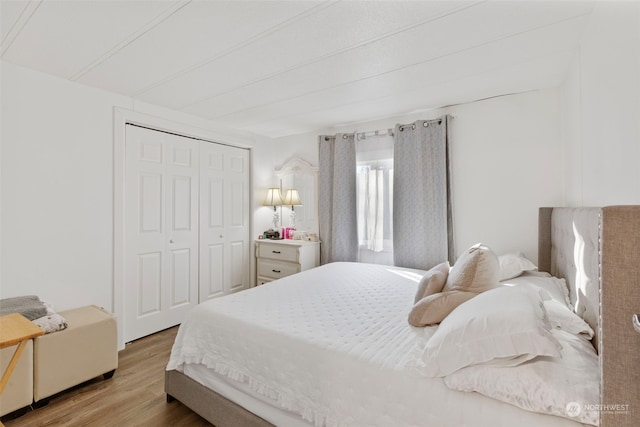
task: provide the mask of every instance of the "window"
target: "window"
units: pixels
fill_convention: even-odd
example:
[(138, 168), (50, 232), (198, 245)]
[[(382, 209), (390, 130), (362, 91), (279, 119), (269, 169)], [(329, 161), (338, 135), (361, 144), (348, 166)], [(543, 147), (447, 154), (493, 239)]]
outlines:
[(356, 143), (357, 193), (357, 209), (358, 243), (359, 248), (358, 261), (362, 262), (393, 265), (393, 196), (393, 138), (390, 134), (367, 136), (358, 135)]

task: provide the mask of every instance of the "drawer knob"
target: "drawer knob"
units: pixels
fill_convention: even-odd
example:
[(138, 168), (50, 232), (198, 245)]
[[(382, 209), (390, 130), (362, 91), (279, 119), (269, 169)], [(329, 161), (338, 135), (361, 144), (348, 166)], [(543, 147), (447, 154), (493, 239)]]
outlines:
[(272, 272), (278, 273), (282, 273), (281, 272), (280, 270), (272, 269)]
[(272, 253), (276, 254), (280, 254), (281, 252), (280, 251), (272, 250)]

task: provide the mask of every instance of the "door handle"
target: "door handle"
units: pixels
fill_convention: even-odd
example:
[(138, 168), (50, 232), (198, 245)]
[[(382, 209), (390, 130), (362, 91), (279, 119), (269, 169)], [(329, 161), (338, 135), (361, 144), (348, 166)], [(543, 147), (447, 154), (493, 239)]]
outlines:
[(640, 321), (638, 317), (638, 314), (634, 314), (632, 317), (632, 320), (633, 326), (636, 332), (640, 333)]

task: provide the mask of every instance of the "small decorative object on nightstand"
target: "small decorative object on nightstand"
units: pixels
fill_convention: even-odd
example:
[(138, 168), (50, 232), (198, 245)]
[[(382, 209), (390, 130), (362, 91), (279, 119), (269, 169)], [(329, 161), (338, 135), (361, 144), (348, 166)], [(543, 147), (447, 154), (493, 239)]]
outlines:
[(257, 283), (259, 285), (306, 270), (319, 266), (320, 257), (319, 242), (314, 242), (299, 240), (283, 240), (273, 241), (264, 239), (256, 241), (257, 275)]

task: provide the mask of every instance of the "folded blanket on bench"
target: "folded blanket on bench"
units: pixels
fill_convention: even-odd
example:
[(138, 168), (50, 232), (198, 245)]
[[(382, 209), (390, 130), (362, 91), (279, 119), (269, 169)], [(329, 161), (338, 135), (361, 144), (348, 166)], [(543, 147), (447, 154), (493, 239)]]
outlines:
[(0, 315), (3, 315), (15, 313), (20, 313), (29, 320), (33, 320), (47, 315), (47, 307), (37, 296), (33, 295), (23, 296), (4, 299), (0, 300)]
[(29, 295), (3, 299), (0, 299), (0, 315), (19, 313), (38, 326), (43, 329), (46, 334), (62, 330), (68, 327), (65, 319), (60, 315), (56, 313), (52, 309), (47, 303), (43, 302), (36, 295)]
[(34, 325), (35, 324), (45, 331), (46, 334), (66, 329), (68, 325), (65, 319), (59, 314), (55, 313), (52, 313), (47, 315), (33, 320)]

